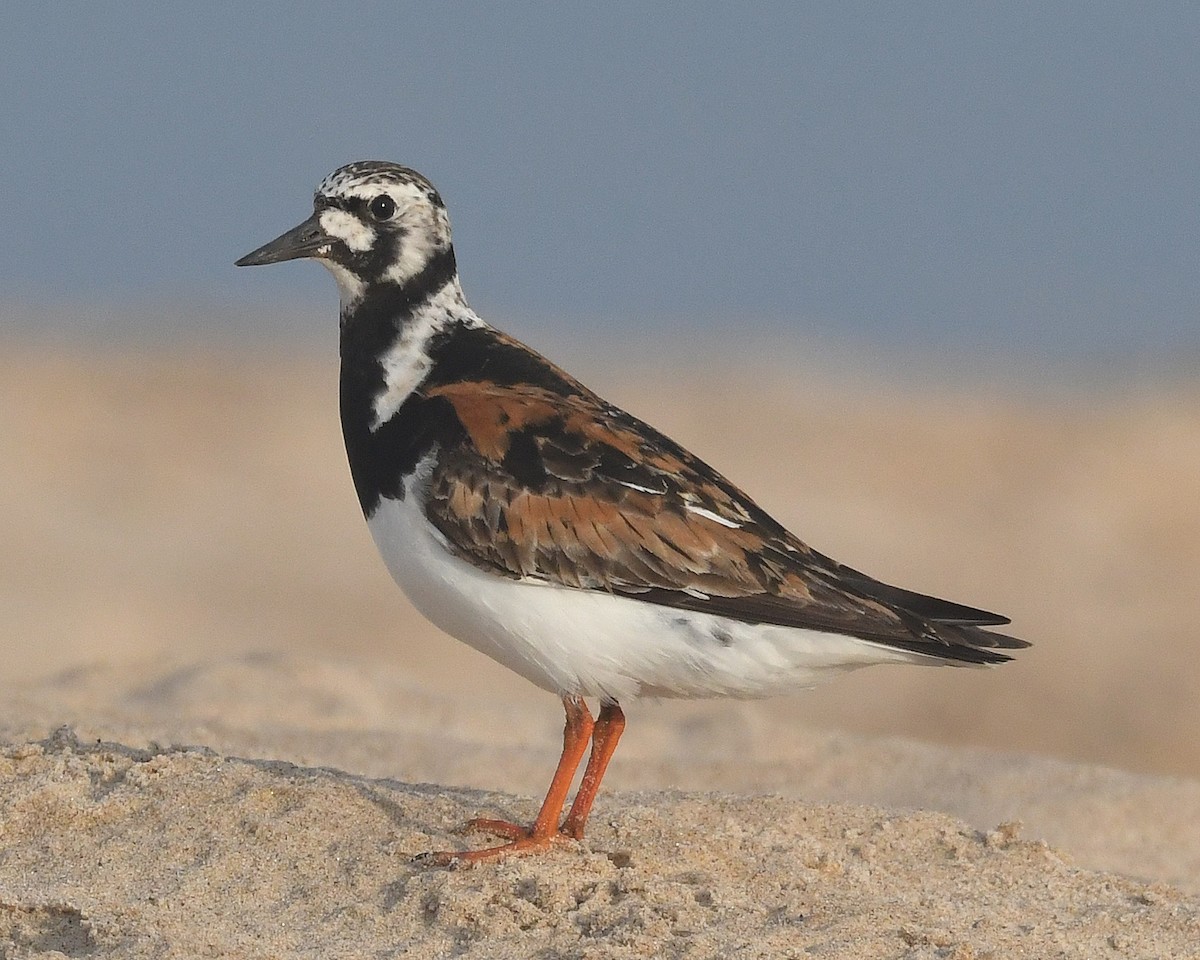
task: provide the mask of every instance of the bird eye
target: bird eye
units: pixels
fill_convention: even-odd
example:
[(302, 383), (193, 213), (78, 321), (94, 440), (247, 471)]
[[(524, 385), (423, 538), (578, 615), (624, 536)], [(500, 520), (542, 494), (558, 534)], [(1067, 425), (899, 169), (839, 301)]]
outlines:
[(385, 194), (381, 194), (372, 199), (368, 205), (368, 209), (371, 214), (376, 220), (383, 221), (390, 219), (395, 214), (396, 206), (394, 200), (389, 196)]

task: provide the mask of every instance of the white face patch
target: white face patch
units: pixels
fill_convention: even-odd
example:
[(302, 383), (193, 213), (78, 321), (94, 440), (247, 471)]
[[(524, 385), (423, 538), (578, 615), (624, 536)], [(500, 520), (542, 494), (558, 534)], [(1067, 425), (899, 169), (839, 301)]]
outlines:
[(382, 182), (373, 178), (361, 182), (348, 175), (334, 175), (318, 188), (318, 193), (335, 201), (358, 200), (365, 206), (381, 195), (389, 196), (395, 205), (395, 214), (384, 224), (375, 224), (343, 209), (335, 208), (324, 211), (319, 218), (322, 227), (328, 234), (341, 240), (351, 251), (362, 252), (371, 248), (388, 231), (397, 230), (403, 239), (397, 244), (396, 258), (384, 271), (384, 278), (400, 286), (419, 273), (437, 252), (449, 246), (451, 241), (450, 224), (445, 209), (431, 198), (432, 187), (415, 182)]
[[(435, 257), (452, 246), (449, 217), (432, 184), (409, 168), (378, 162), (362, 162), (345, 166), (326, 177), (317, 188), (315, 199), (320, 227), (330, 238), (330, 243), (312, 255), (332, 273), (339, 287), (343, 318), (366, 296), (368, 286), (382, 280), (402, 286), (422, 272)], [(425, 376), (428, 362), (424, 354), (424, 343), (436, 328), (449, 322), (476, 324), (481, 322), (467, 307), (456, 276), (424, 304), (416, 323), (405, 329), (389, 349), (385, 364), (387, 375), (386, 390), (375, 399), (376, 427), (390, 417)], [(373, 202), (383, 195), (391, 199), (395, 208), (387, 220), (377, 220), (371, 212)], [(375, 253), (373, 257), (338, 264), (336, 241), (353, 253)], [(382, 272), (368, 277), (356, 272), (357, 268)], [(387, 204), (374, 209), (387, 213)], [(383, 256), (392, 256), (390, 262), (381, 262)]]
[(375, 229), (350, 212), (339, 209), (329, 209), (322, 212), (319, 218), (320, 225), (326, 234), (342, 241), (353, 252), (363, 252), (371, 248), (377, 237)]
[(424, 232), (410, 234), (401, 247), (399, 257), (385, 272), (385, 277), (400, 285), (420, 272), (440, 245), (435, 242), (435, 238)]

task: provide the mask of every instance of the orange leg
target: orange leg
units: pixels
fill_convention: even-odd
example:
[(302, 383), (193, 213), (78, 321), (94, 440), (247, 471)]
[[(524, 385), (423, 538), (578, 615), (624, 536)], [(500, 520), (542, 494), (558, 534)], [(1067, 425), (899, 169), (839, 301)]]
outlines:
[[(479, 819), (471, 821), (467, 826), (506, 838), (509, 842), (500, 846), (473, 851), (432, 853), (421, 858), (440, 865), (448, 865), (454, 862), (473, 863), (513, 854), (541, 851), (567, 839), (558, 829), (557, 824), (572, 782), (593, 731), (594, 721), (584, 701), (577, 697), (565, 697), (563, 701), (566, 714), (563, 749), (557, 768), (542, 806), (532, 827), (528, 828), (505, 821)], [(594, 762), (589, 759), (588, 770)]]
[(579, 789), (568, 815), (561, 828), (561, 833), (575, 840), (582, 840), (584, 829), (603, 776), (625, 726), (625, 716), (616, 702), (604, 702), (594, 726), (592, 750)]

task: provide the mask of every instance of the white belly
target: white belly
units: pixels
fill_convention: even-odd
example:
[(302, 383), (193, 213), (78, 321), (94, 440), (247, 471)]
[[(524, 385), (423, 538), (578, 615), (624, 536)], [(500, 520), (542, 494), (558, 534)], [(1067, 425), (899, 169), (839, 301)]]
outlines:
[(383, 499), (367, 524), (394, 579), (421, 613), (442, 630), (487, 655), (541, 687), (552, 692), (624, 700), (637, 696), (700, 698), (722, 696), (749, 698), (768, 696), (815, 685), (843, 671), (881, 663), (938, 661), (843, 635), (769, 625), (754, 625), (723, 617), (686, 611), (605, 593), (557, 586), (530, 579), (512, 580), (485, 572), (451, 554), (440, 532), (429, 523), (411, 491), (403, 500)]

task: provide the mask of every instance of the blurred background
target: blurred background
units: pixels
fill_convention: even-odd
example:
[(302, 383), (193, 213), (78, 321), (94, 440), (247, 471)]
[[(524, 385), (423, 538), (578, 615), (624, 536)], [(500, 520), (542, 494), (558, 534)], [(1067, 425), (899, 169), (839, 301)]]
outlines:
[(1142, 770), (1200, 775), (1200, 386), (1200, 249), (1196, 158), (1200, 153), (1200, 8), (1190, 5), (1012, 3), (987, 8), (921, 1), (900, 5), (838, 3), (686, 4), (140, 4), (10, 9), (0, 49), (4, 224), (0, 246), (0, 686), (24, 687), (83, 670), (281, 652), (379, 662), (455, 694), (551, 700), (423, 624), (389, 582), (358, 514), (343, 459), (336, 409), (336, 290), (313, 264), (239, 272), (232, 260), (306, 217), (313, 187), (328, 170), (356, 158), (397, 159), (429, 175), (450, 205), (465, 288), (477, 310), (704, 456), (815, 547), (884, 579), (1006, 613), (1035, 647), (1001, 670), (874, 670), (763, 708), (784, 721), (1078, 758)]

